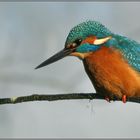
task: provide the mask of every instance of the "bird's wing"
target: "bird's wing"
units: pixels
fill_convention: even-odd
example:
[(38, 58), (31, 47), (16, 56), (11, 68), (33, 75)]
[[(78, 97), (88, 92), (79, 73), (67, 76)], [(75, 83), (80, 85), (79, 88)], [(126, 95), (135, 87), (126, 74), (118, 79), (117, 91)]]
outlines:
[(115, 35), (115, 39), (117, 43), (118, 44), (114, 47), (117, 47), (122, 53), (124, 57), (133, 68), (140, 72), (140, 44), (137, 42), (126, 37), (118, 35)]

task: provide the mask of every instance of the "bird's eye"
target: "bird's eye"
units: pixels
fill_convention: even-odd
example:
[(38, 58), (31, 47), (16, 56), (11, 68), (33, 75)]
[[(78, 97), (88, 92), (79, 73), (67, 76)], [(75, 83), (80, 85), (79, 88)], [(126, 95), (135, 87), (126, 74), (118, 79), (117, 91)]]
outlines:
[(79, 46), (81, 44), (82, 40), (83, 39), (77, 39), (73, 42), (72, 46), (73, 44), (73, 47)]

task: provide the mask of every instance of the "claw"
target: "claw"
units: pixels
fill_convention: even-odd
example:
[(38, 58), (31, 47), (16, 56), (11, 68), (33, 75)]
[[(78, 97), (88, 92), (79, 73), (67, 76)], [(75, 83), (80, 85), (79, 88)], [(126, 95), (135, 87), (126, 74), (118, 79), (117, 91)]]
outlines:
[(122, 102), (125, 103), (126, 103), (126, 95), (123, 95), (122, 98)]
[(109, 97), (105, 97), (105, 100), (110, 103), (111, 102)]

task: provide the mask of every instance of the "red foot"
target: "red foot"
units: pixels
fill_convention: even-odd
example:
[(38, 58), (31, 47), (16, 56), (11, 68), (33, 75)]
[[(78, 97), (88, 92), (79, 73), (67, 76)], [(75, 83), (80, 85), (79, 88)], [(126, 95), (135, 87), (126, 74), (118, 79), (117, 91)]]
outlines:
[(109, 97), (105, 97), (105, 100), (110, 103), (110, 101)]
[(126, 95), (123, 95), (122, 98), (122, 102), (125, 103), (126, 103)]

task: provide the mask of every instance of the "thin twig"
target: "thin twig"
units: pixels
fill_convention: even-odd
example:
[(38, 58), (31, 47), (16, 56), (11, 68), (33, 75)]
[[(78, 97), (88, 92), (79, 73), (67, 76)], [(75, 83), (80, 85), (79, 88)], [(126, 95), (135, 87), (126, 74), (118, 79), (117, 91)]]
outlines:
[[(99, 99), (104, 100), (104, 96), (100, 95), (102, 94), (90, 93), (72, 93), (68, 94), (61, 94), (49, 95), (51, 94), (46, 95), (42, 94), (44, 95), (35, 94), (27, 96), (23, 96), (8, 98), (0, 98), (0, 102), (1, 106), (3, 104), (15, 104), (24, 102), (37, 101), (51, 101), (66, 100), (82, 99), (88, 99), (92, 100), (95, 99)], [(127, 97), (127, 102), (131, 102), (140, 103), (140, 97), (129, 97), (128, 99)], [(113, 98), (112, 100), (114, 101), (118, 101), (122, 100), (114, 97)]]

